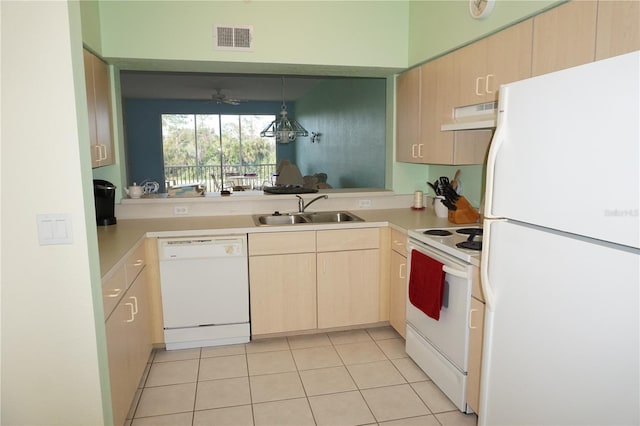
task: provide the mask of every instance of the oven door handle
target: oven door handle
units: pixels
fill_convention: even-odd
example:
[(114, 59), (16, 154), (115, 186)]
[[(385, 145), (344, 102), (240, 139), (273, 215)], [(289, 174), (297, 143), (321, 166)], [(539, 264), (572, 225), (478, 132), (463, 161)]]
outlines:
[(466, 272), (451, 268), (445, 265), (443, 265), (442, 269), (445, 273), (464, 279), (468, 279), (470, 278), (468, 274)]

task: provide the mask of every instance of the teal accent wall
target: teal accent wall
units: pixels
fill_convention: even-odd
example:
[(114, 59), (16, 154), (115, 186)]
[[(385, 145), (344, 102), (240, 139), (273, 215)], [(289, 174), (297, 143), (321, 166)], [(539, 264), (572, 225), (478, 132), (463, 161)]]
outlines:
[(386, 107), (386, 79), (333, 79), (322, 82), (295, 104), (295, 118), (310, 132), (317, 132), (321, 134), (319, 142), (313, 144), (310, 138), (299, 138), (296, 142), (296, 162), (303, 175), (310, 175), (321, 172), (328, 174), (328, 184), (335, 188), (360, 188), (364, 187), (385, 188)]

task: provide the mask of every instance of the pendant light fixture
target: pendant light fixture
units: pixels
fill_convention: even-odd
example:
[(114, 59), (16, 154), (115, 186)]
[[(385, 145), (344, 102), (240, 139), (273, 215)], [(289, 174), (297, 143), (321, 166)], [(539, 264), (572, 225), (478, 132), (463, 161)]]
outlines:
[(271, 122), (260, 134), (261, 137), (275, 137), (277, 143), (289, 143), (294, 141), (299, 136), (308, 136), (308, 131), (303, 127), (294, 119), (288, 118), (287, 112), (287, 108), (285, 104), (284, 87), (284, 77), (282, 77), (282, 100), (283, 98), (280, 114), (279, 112), (280, 117)]

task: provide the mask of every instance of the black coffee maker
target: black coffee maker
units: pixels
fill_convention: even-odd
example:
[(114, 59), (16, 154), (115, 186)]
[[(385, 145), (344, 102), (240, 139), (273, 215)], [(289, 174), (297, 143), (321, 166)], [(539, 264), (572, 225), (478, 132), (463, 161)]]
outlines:
[(96, 217), (98, 226), (106, 226), (116, 224), (116, 218), (114, 214), (115, 193), (116, 187), (115, 185), (105, 180), (95, 179), (93, 181), (93, 185), (95, 204)]

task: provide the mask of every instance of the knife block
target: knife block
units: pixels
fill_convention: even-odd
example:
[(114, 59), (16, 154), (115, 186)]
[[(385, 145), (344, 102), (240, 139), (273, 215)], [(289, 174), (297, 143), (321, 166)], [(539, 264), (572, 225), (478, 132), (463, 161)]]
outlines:
[(453, 223), (460, 224), (466, 224), (473, 223), (477, 222), (480, 216), (479, 214), (468, 201), (465, 197), (461, 196), (460, 197), (455, 204), (457, 208), (456, 210), (449, 210), (448, 215), (448, 220)]

